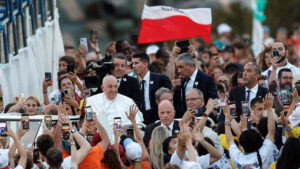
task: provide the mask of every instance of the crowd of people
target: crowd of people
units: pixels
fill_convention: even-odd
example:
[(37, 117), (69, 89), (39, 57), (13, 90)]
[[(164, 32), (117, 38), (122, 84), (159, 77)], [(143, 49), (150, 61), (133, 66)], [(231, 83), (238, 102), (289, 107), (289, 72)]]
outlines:
[[(8, 126), (1, 131), (0, 168), (8, 168), (29, 169), (33, 168), (68, 169), (124, 169), (211, 169), (300, 169), (300, 107), (298, 103), (300, 99), (300, 65), (299, 63), (300, 25), (296, 26), (290, 39), (282, 34), (287, 33), (282, 28), (277, 32), (281, 33), (276, 41), (267, 34), (269, 30), (265, 27), (265, 45), (259, 56), (254, 56), (247, 41), (239, 39), (231, 39), (231, 26), (222, 23), (217, 29), (220, 38), (209, 45), (198, 38), (175, 42), (170, 51), (165, 43), (138, 46), (125, 40), (112, 41), (107, 44), (105, 51), (100, 51), (98, 41), (93, 39), (89, 40), (90, 52), (83, 43), (77, 49), (71, 46), (65, 46), (65, 56), (60, 57), (58, 79), (53, 79), (47, 72), (43, 84), (43, 98), (32, 96), (26, 97), (22, 93), (7, 105), (0, 104), (0, 110), (3, 114), (17, 112), (31, 116), (40, 115), (50, 116), (57, 115), (59, 120), (49, 126), (43, 123), (43, 134), (38, 137), (32, 149), (25, 149), (19, 141), (28, 130), (24, 129), (21, 120), (17, 134)], [(109, 137), (108, 130), (99, 120), (99, 115), (105, 119), (113, 130), (113, 136)], [(80, 121), (72, 123), (68, 117), (72, 115), (80, 115)], [(58, 80), (58, 88), (50, 92), (50, 87), (54, 80)], [(8, 136), (13, 139), (13, 145), (6, 144)], [(2, 95), (0, 83), (0, 98), (6, 97)]]

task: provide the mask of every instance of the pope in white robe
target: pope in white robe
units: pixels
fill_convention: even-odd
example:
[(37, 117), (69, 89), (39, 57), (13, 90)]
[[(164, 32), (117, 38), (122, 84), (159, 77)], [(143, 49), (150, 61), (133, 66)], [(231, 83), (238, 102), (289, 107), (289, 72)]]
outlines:
[[(87, 98), (87, 102), (86, 106), (91, 106), (93, 112), (97, 114), (104, 114), (107, 118), (108, 121), (110, 125), (114, 124), (114, 118), (117, 117), (121, 117), (122, 121), (122, 125), (129, 125), (131, 124), (130, 120), (129, 120), (126, 115), (126, 111), (129, 115), (130, 110), (130, 106), (135, 105), (134, 101), (130, 98), (121, 94), (117, 93), (118, 91), (117, 81), (115, 77), (110, 75), (108, 75), (103, 79), (103, 83), (101, 87), (102, 87), (103, 93), (98, 94), (91, 97)], [(139, 110), (136, 115), (136, 120), (137, 124), (141, 123), (144, 121), (142, 113)]]

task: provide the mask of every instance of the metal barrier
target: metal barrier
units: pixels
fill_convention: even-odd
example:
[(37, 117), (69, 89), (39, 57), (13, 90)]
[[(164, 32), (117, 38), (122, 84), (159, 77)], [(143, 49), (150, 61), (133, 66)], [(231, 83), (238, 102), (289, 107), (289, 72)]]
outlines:
[(27, 38), (35, 34), (36, 30), (40, 27), (44, 27), (46, 21), (50, 21), (54, 19), (54, 10), (55, 0), (4, 0), (0, 2), (0, 15), (1, 13), (0, 22), (0, 63), (9, 63), (9, 55), (17, 55), (19, 49), (27, 46)]

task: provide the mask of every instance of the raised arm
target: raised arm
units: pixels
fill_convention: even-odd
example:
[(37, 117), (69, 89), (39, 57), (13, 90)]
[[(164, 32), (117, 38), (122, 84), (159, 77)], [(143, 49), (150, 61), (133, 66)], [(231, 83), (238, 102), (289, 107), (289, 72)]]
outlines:
[(151, 161), (149, 154), (143, 141), (143, 139), (139, 129), (136, 122), (135, 118), (138, 111), (138, 109), (136, 105), (132, 105), (131, 104), (130, 109), (129, 115), (126, 111), (127, 118), (131, 121), (134, 131), (136, 137), (136, 141), (141, 145), (142, 149), (142, 159), (145, 161), (149, 162), (150, 165)]
[(205, 116), (202, 116), (202, 117), (198, 124), (196, 128), (199, 129), (200, 132), (202, 132), (207, 121), (207, 119), (209, 115), (213, 110), (214, 107), (217, 103), (215, 100), (209, 99), (206, 106)]
[(221, 155), (215, 147), (210, 144), (206, 141), (205, 140), (203, 134), (198, 132), (193, 131), (193, 138), (198, 142), (209, 152), (210, 156), (210, 165), (215, 162), (218, 161), (221, 157)]
[(92, 113), (93, 117), (93, 120), (96, 127), (102, 140), (102, 141), (97, 144), (100, 145), (102, 148), (104, 152), (105, 152), (105, 151), (108, 147), (110, 144), (110, 140), (107, 133), (105, 129), (100, 123), (97, 118), (96, 114), (94, 113)]
[(49, 79), (44, 79), (43, 84), (43, 91), (44, 105), (46, 105), (50, 104), (49, 98), (48, 95), (48, 87), (52, 85), (52, 81)]
[(79, 158), (79, 154), (76, 147), (73, 137), (73, 135), (71, 132), (70, 135), (68, 142), (70, 143), (71, 147), (71, 167), (74, 167), (72, 168), (76, 169), (78, 168), (79, 160), (80, 160)]
[(19, 160), (18, 165), (23, 166), (21, 167), (26, 168), (27, 158), (27, 154), (25, 150), (21, 144), (19, 139), (18, 138), (10, 128), (7, 128), (7, 130), (8, 130), (6, 134), (11, 137), (13, 138), (11, 139), (13, 139), (18, 151), (20, 155), (20, 159)]
[(184, 124), (183, 127), (184, 135), (182, 135), (183, 137), (183, 139), (185, 143), (186, 148), (188, 152), (189, 161), (192, 161), (197, 162), (196, 153), (195, 154), (195, 149), (192, 143), (191, 134), (189, 126), (186, 124)]
[(226, 105), (223, 110), (224, 111), (225, 119), (225, 133), (227, 142), (230, 148), (230, 145), (234, 144), (234, 141), (231, 130), (231, 123), (232, 119), (229, 112), (229, 108), (228, 105)]
[(114, 139), (114, 151), (116, 152), (119, 162), (121, 166), (121, 169), (127, 169), (127, 167), (125, 166), (120, 158), (119, 149), (119, 140), (120, 134), (118, 130), (117, 131), (116, 126), (113, 127)]
[(266, 137), (268, 139), (272, 141), (273, 142), (274, 142), (275, 132), (275, 122), (274, 117), (272, 112), (273, 100), (274, 98), (272, 94), (270, 93), (268, 93), (265, 98), (264, 101), (265, 106), (267, 110), (268, 118), (268, 133)]

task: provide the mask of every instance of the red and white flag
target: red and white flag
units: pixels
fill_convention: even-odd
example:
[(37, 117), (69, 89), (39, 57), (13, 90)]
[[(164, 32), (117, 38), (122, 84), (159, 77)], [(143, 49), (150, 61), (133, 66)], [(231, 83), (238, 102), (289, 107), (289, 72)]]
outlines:
[(156, 42), (176, 40), (197, 37), (201, 36), (206, 42), (210, 44), (211, 26), (212, 21), (211, 10), (210, 8), (205, 8), (183, 9), (179, 9), (167, 6), (156, 6), (150, 7), (145, 4), (143, 9), (141, 25), (138, 39), (138, 43), (151, 43)]

